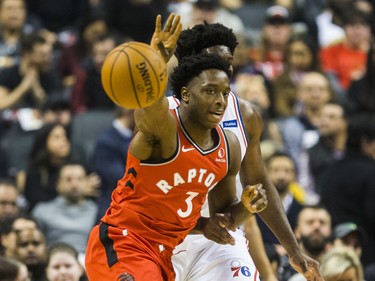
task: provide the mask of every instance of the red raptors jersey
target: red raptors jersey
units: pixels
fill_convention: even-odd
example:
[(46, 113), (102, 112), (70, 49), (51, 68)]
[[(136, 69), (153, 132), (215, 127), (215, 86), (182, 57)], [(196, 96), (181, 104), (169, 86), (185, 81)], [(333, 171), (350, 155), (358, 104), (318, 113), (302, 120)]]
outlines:
[(200, 216), (200, 211), (209, 190), (227, 174), (229, 157), (228, 145), (221, 126), (216, 127), (218, 141), (212, 149), (202, 150), (197, 146), (184, 129), (176, 109), (171, 111), (178, 121), (178, 147), (176, 153), (169, 159), (161, 163), (151, 163), (139, 160), (128, 152), (127, 169), (123, 178), (119, 180), (117, 188), (113, 191), (111, 204), (102, 220), (105, 223), (132, 231), (151, 241), (173, 248), (182, 241), (185, 237), (195, 226)]

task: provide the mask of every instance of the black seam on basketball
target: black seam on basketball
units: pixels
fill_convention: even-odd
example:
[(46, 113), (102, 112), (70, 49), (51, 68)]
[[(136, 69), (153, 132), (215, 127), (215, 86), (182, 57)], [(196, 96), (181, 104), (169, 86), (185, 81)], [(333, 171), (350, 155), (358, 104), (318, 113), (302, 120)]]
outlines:
[(138, 97), (138, 93), (136, 88), (135, 86), (134, 79), (132, 71), (130, 58), (128, 54), (125, 52), (124, 52), (128, 58), (127, 61), (128, 66), (128, 70), (130, 74), (131, 81), (133, 89), (133, 92), (139, 108), (141, 108), (142, 107)]
[(119, 106), (121, 103), (120, 104), (117, 98), (114, 89), (113, 91), (112, 75), (113, 70), (116, 64), (116, 62), (118, 58), (121, 54), (124, 51), (118, 51), (119, 55), (118, 53), (117, 56), (114, 60), (111, 66), (110, 75), (110, 87), (112, 96), (115, 101)]
[[(159, 80), (159, 77), (157, 73), (154, 68), (150, 62), (143, 54), (143, 53), (138, 50), (133, 48), (130, 45), (129, 48), (130, 48), (142, 55), (143, 58), (144, 56), (144, 58), (148, 63), (152, 70), (154, 74), (155, 78), (156, 77), (155, 81), (156, 80), (158, 86), (158, 90), (159, 94), (163, 94), (164, 93), (160, 93), (161, 88)], [(158, 97), (155, 98), (158, 99)]]

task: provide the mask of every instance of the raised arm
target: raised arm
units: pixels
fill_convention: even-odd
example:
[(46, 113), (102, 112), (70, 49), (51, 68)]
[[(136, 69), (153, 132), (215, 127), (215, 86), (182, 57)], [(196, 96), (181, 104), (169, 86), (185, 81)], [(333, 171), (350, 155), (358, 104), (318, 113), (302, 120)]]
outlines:
[(134, 111), (135, 123), (137, 128), (137, 132), (129, 147), (131, 154), (140, 159), (145, 160), (155, 157), (166, 159), (170, 157), (175, 152), (177, 145), (177, 126), (176, 121), (169, 110), (169, 104), (167, 99), (164, 95), (162, 98), (150, 106), (143, 108), (137, 109)]

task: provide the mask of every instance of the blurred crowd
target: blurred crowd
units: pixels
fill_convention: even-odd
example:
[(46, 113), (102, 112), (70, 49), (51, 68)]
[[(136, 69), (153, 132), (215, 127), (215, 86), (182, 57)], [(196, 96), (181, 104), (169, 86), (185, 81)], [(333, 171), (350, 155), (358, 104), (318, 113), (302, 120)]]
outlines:
[[(170, 12), (180, 14), (184, 29), (206, 21), (210, 23), (219, 22), (232, 29), (239, 40), (233, 60), (232, 90), (240, 97), (251, 101), (261, 109), (264, 124), (261, 147), (267, 173), (278, 191), (290, 223), (303, 249), (320, 262), (323, 276), (329, 281), (350, 280), (375, 280), (375, 50), (374, 2), (370, 0), (188, 0), (184, 1), (148, 0), (0, 0), (0, 280), (56, 281), (66, 275), (74, 281), (85, 280), (83, 263), (88, 234), (104, 213), (109, 204), (111, 194), (125, 170), (127, 148), (134, 129), (133, 111), (118, 107), (107, 97), (101, 84), (100, 70), (106, 55), (117, 45), (133, 40), (149, 43), (155, 26), (155, 18), (159, 13), (165, 20)], [(264, 223), (258, 219), (268, 256), (278, 280), (304, 280), (290, 268), (283, 248)]]

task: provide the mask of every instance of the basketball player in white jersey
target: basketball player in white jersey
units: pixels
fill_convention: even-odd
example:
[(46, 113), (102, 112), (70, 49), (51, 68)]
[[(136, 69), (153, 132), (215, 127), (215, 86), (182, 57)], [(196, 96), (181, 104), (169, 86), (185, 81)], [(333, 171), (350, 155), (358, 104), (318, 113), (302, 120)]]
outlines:
[[(235, 95), (231, 93), (226, 111), (222, 121), (222, 126), (235, 132), (241, 144), (241, 154), (243, 158), (240, 174), (242, 185), (238, 185), (240, 194), (243, 186), (261, 183), (266, 190), (269, 204), (259, 215), (267, 224), (287, 251), (291, 265), (307, 279), (316, 281), (323, 280), (320, 274), (318, 262), (305, 255), (299, 246), (287, 220), (275, 187), (271, 183), (265, 173), (259, 146), (260, 138), (262, 131), (262, 120), (260, 114), (251, 103), (244, 100), (237, 100)], [(220, 230), (220, 234), (212, 233), (207, 233), (203, 235), (191, 234), (175, 250), (173, 259), (177, 280), (225, 280), (258, 280), (258, 274), (248, 253), (246, 242), (240, 230), (229, 233), (226, 228), (216, 228), (209, 229)], [(177, 43), (177, 48), (175, 54), (178, 59), (198, 53), (215, 53), (227, 59), (231, 62), (237, 41), (232, 31), (221, 24), (205, 24), (197, 25), (181, 33)], [(175, 48), (174, 42), (177, 38), (173, 37), (169, 38), (168, 34), (174, 26), (168, 23), (162, 32), (160, 17), (156, 21), (156, 29), (151, 44), (161, 52), (167, 62)], [(210, 193), (208, 199), (211, 216), (214, 203), (215, 194)], [(235, 246), (229, 245), (220, 245), (232, 242), (228, 235), (233, 236), (236, 241)], [(178, 101), (170, 100), (170, 106), (178, 106)], [(216, 242), (209, 241), (206, 237)], [(209, 221), (215, 223), (215, 219)]]

